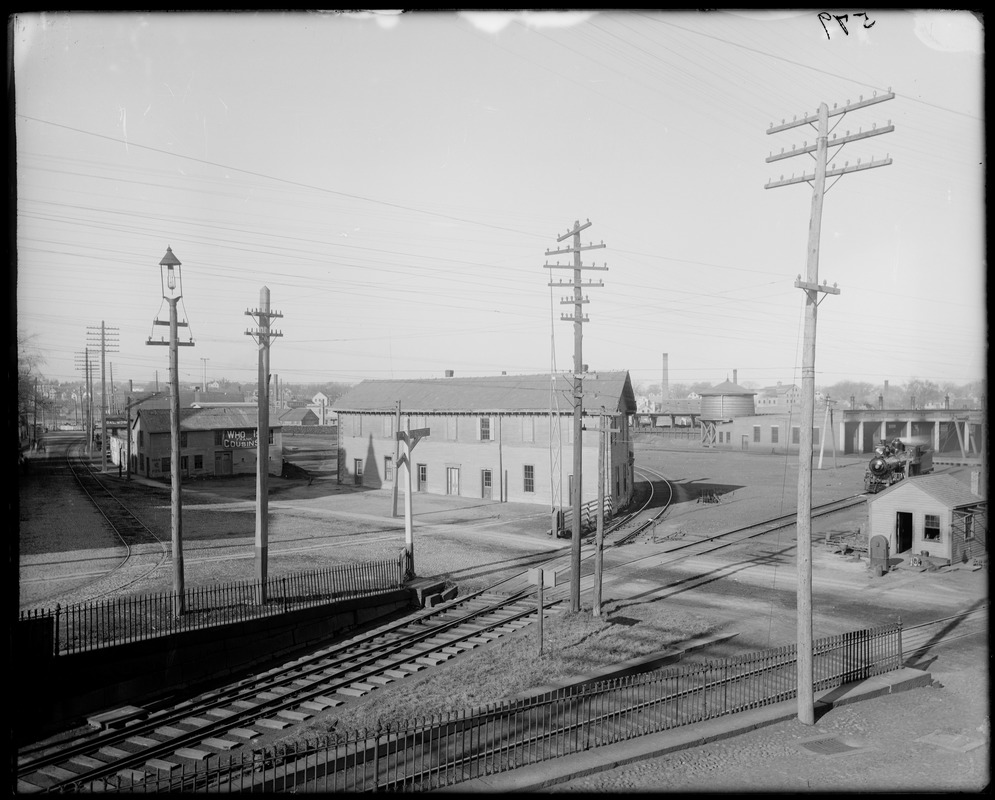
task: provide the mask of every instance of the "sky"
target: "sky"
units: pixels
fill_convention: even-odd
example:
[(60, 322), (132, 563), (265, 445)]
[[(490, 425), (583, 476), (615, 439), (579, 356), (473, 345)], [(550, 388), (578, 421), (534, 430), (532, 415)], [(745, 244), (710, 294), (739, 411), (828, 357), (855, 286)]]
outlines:
[(737, 381), (754, 386), (801, 382), (805, 293), (793, 283), (806, 272), (814, 194), (808, 181), (768, 188), (770, 182), (814, 172), (810, 154), (768, 163), (768, 156), (815, 143), (813, 125), (768, 134), (772, 125), (894, 92), (893, 98), (830, 118), (830, 137), (894, 125), (890, 132), (829, 148), (831, 165), (892, 161), (828, 181), (821, 214), (818, 276), (841, 292), (823, 295), (818, 311), (816, 385), (849, 380), (896, 386), (915, 378), (959, 385), (984, 378), (987, 362), (983, 23), (971, 12), (896, 10), (826, 19), (817, 10), (715, 12), (444, 12), (26, 13), (9, 17), (15, 96), (17, 330), (36, 353), (45, 379), (83, 382), (87, 347), (98, 370), (101, 325), (112, 380), (142, 386), (168, 377), (168, 348), (147, 344), (169, 334), (158, 265), (168, 246), (181, 262), (180, 340), (179, 379), (186, 385), (221, 379), (255, 385), (260, 358), (253, 331), (264, 287), (275, 313), (269, 370), (285, 384), (508, 374), (572, 371), (575, 355), (572, 292), (548, 284), (573, 280), (572, 255), (547, 255), (579, 221), (583, 245), (605, 245), (582, 253), (583, 280), (604, 283), (586, 288), (581, 360), (591, 370), (628, 370), (635, 384), (660, 382), (666, 353), (669, 383)]

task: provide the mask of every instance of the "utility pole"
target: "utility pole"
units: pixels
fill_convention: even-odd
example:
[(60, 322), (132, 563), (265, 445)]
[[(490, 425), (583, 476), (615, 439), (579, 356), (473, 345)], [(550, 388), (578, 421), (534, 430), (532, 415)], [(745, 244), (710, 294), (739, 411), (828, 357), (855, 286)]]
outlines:
[(611, 433), (618, 432), (618, 428), (611, 427), (608, 422), (608, 415), (602, 406), (599, 422), (599, 468), (598, 479), (599, 483), (598, 498), (595, 561), (595, 576), (593, 594), (593, 616), (601, 618), (602, 610), (604, 514), (606, 470)]
[(561, 298), (561, 304), (571, 304), (575, 307), (572, 314), (561, 313), (561, 321), (572, 321), (574, 325), (574, 372), (573, 393), (574, 409), (573, 422), (574, 438), (573, 447), (572, 528), (571, 557), (571, 612), (580, 612), (581, 499), (582, 495), (582, 431), (583, 399), (582, 324), (589, 321), (582, 308), (590, 300), (581, 293), (584, 287), (603, 286), (603, 281), (582, 283), (581, 274), (583, 270), (607, 270), (608, 266), (582, 265), (580, 251), (606, 247), (604, 243), (581, 246), (580, 232), (592, 225), (588, 219), (583, 225), (576, 221), (573, 228), (557, 238), (558, 243), (572, 237), (572, 246), (545, 252), (546, 256), (569, 253), (573, 255), (573, 264), (544, 264), (545, 269), (573, 269), (573, 282), (560, 280), (556, 283), (550, 282), (550, 286), (573, 287), (573, 296)]
[[(100, 405), (101, 423), (101, 470), (106, 472), (107, 462), (107, 434), (106, 417), (107, 409), (106, 372), (106, 354), (109, 348), (116, 347), (116, 342), (108, 342), (108, 337), (116, 337), (118, 328), (107, 328), (102, 320), (99, 329), (99, 342), (101, 357), (101, 401)], [(88, 335), (92, 339), (98, 335), (96, 326), (90, 326)]]
[(202, 391), (206, 393), (207, 391), (207, 362), (209, 359), (205, 357), (201, 357), (203, 368), (203, 378)]
[(392, 492), (392, 517), (398, 517), (397, 508), (398, 492), (400, 468), (400, 447), (401, 439), (395, 435), (401, 429), (400, 425), (401, 415), (401, 404), (399, 399), (396, 403), (395, 422), (394, 478)]
[(270, 310), (270, 291), (265, 285), (260, 292), (260, 309), (246, 310), (245, 314), (254, 318), (258, 326), (255, 331), (247, 330), (246, 335), (251, 335), (258, 345), (257, 438), (257, 500), (255, 538), (255, 576), (257, 584), (257, 603), (262, 606), (266, 601), (266, 582), (268, 578), (268, 505), (269, 415), (270, 339), (283, 335), (278, 331), (271, 331), (270, 319), (283, 317), (281, 313)]
[(822, 210), (827, 178), (838, 178), (845, 174), (891, 164), (891, 157), (862, 164), (860, 158), (853, 167), (847, 162), (840, 169), (834, 164), (827, 170), (829, 147), (834, 148), (834, 157), (847, 143), (894, 131), (892, 125), (851, 134), (829, 139), (829, 119), (893, 98), (890, 89), (887, 94), (852, 103), (848, 100), (844, 107), (829, 109), (826, 103), (821, 103), (816, 114), (770, 126), (767, 135), (806, 125), (816, 129), (816, 142), (812, 146), (805, 142), (801, 148), (793, 146), (791, 151), (768, 156), (767, 163), (803, 154), (815, 157), (815, 172), (769, 182), (765, 189), (805, 182), (813, 186), (805, 282), (799, 274), (794, 285), (805, 292), (805, 312), (802, 381), (802, 413), (800, 437), (797, 518), (797, 559), (798, 569), (797, 602), (797, 677), (798, 719), (804, 724), (814, 724), (811, 533), (813, 434), (817, 307), (820, 302), (819, 293), (839, 294), (839, 288), (817, 283)]

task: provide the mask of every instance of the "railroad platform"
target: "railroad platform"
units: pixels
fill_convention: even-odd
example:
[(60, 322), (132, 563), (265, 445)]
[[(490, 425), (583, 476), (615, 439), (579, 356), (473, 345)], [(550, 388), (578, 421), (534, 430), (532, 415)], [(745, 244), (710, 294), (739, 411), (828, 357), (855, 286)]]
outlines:
[[(792, 719), (797, 716), (797, 701), (789, 700), (654, 734), (650, 734), (616, 744), (604, 746), (495, 774), (489, 775), (441, 788), (435, 791), (470, 793), (536, 792), (578, 778), (658, 756), (728, 738), (759, 728)], [(902, 668), (885, 674), (815, 694), (815, 719), (834, 707), (893, 693), (931, 685), (932, 677), (929, 672), (908, 668)]]

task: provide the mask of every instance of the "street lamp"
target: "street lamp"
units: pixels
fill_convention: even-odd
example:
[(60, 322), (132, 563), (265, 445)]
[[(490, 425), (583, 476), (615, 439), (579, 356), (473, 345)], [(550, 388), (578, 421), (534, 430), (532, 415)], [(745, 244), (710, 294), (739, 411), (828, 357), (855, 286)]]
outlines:
[(178, 349), (180, 345), (192, 346), (193, 342), (178, 343), (178, 326), (187, 326), (186, 322), (178, 322), (177, 305), (182, 296), (181, 263), (168, 246), (166, 253), (160, 262), (162, 296), (169, 304), (169, 322), (155, 320), (154, 325), (168, 325), (170, 332), (169, 341), (155, 341), (149, 337), (148, 345), (169, 345), (170, 422), (171, 438), (171, 543), (174, 567), (174, 610), (177, 617), (185, 612), (181, 511), (180, 414), (178, 371)]

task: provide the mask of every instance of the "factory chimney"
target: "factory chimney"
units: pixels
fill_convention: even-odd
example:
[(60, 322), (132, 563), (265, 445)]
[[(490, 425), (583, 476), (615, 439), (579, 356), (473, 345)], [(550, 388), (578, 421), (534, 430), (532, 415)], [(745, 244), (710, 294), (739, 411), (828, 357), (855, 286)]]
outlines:
[(661, 411), (665, 409), (669, 406), (669, 358), (668, 353), (662, 353), (662, 369), (661, 392)]

